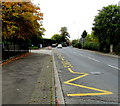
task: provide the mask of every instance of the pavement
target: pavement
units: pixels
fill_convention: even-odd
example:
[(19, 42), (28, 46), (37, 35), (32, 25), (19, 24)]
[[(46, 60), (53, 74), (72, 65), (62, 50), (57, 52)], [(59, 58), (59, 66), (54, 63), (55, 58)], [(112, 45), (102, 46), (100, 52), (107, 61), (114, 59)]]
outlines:
[(56, 91), (55, 93), (54, 72), (53, 63), (52, 50), (32, 50), (30, 54), (28, 55), (21, 56), (19, 59), (19, 57), (16, 59), (11, 59), (13, 60), (9, 62), (2, 65), (2, 103), (3, 105), (1, 106), (5, 106), (7, 104), (55, 104), (55, 97)]

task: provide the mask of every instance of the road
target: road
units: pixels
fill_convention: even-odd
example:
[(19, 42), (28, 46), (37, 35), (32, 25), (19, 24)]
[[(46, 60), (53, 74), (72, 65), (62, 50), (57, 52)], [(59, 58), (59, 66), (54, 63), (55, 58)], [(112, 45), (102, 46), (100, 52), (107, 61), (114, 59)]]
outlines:
[(55, 48), (54, 50), (56, 66), (57, 66), (59, 78), (60, 78), (62, 90), (64, 98), (66, 104), (117, 104), (118, 102), (118, 71), (120, 71), (120, 70), (118, 67), (118, 58), (102, 54), (102, 53), (95, 52), (81, 49), (78, 49), (70, 47), (66, 47), (61, 49)]

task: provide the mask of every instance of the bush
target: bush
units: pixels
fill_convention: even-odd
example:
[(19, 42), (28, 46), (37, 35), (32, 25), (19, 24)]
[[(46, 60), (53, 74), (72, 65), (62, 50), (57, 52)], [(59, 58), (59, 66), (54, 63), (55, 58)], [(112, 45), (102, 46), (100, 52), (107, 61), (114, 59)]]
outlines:
[(72, 46), (77, 48), (81, 49), (82, 47), (81, 43), (75, 43), (73, 44), (72, 45)]
[(99, 47), (99, 51), (102, 52), (109, 53), (110, 51), (110, 45), (106, 43), (101, 43)]
[(82, 47), (81, 43), (77, 43), (76, 47), (77, 45), (77, 48), (81, 49)]
[(95, 50), (99, 51), (100, 47), (100, 44), (97, 42), (84, 42), (83, 47), (84, 49)]
[(120, 55), (120, 43), (116, 46), (115, 47), (115, 53)]
[(66, 42), (61, 42), (61, 43), (63, 47), (67, 47), (67, 46)]

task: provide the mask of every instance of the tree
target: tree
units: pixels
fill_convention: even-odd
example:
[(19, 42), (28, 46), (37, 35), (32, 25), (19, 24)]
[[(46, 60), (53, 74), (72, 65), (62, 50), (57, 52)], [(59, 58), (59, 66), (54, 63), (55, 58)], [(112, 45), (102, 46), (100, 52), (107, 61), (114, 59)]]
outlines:
[(87, 42), (92, 42), (90, 41), (94, 42), (98, 42), (98, 38), (95, 36), (93, 30), (92, 33), (87, 35), (85, 38), (86, 43)]
[(94, 31), (94, 35), (98, 38), (99, 41), (102, 46), (105, 45), (111, 45), (109, 44), (117, 45), (118, 43), (119, 41), (120, 43), (120, 34), (119, 36), (120, 32), (120, 6), (114, 5), (108, 5), (110, 6), (103, 7), (101, 11), (100, 9), (99, 12), (97, 16), (95, 17), (93, 26), (92, 30)]
[(78, 43), (78, 39), (75, 39), (73, 40), (72, 41), (73, 48), (74, 46), (75, 48)]
[(58, 34), (54, 34), (51, 39), (55, 42), (53, 43), (60, 43), (64, 46), (70, 45), (69, 44), (69, 38), (70, 36), (68, 32), (67, 33), (67, 28), (65, 27), (61, 27), (60, 32), (62, 33)]
[(77, 48), (81, 48), (82, 46), (80, 42), (78, 42), (78, 39), (74, 39), (73, 41), (72, 39), (72, 46)]
[(61, 43), (62, 41), (62, 36), (61, 36), (58, 34), (54, 34), (51, 39), (52, 40), (56, 43)]
[(14, 41), (21, 39), (21, 40), (25, 40), (33, 38), (33, 36), (40, 37), (38, 36), (42, 36), (42, 31), (44, 31), (40, 29), (41, 27), (38, 21), (42, 20), (42, 13), (40, 12), (40, 8), (34, 5), (30, 2), (3, 2), (2, 5), (2, 27), (3, 41), (6, 40), (12, 40), (12, 42), (16, 42)]
[(84, 30), (81, 36), (83, 37), (81, 38), (84, 38), (88, 35), (87, 34), (86, 30)]
[(69, 33), (67, 31), (67, 27), (61, 27), (60, 32), (61, 32), (60, 36), (62, 36), (62, 41), (64, 42), (68, 42), (70, 37)]

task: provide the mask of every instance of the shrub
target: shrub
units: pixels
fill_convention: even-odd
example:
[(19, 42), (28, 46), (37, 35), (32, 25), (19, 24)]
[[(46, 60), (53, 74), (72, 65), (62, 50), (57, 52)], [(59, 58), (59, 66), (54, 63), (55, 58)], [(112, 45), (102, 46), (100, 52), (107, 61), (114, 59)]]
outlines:
[(77, 43), (76, 47), (77, 45), (77, 48), (81, 49), (82, 47), (81, 43)]
[(97, 42), (84, 42), (83, 47), (84, 49), (95, 50), (99, 51), (100, 47), (100, 44)]
[(81, 49), (82, 46), (81, 43), (73, 43), (72, 46), (77, 48)]
[(120, 55), (120, 43), (116, 46), (115, 47), (115, 53)]
[(67, 47), (67, 46), (66, 42), (61, 42), (61, 43), (63, 47)]

